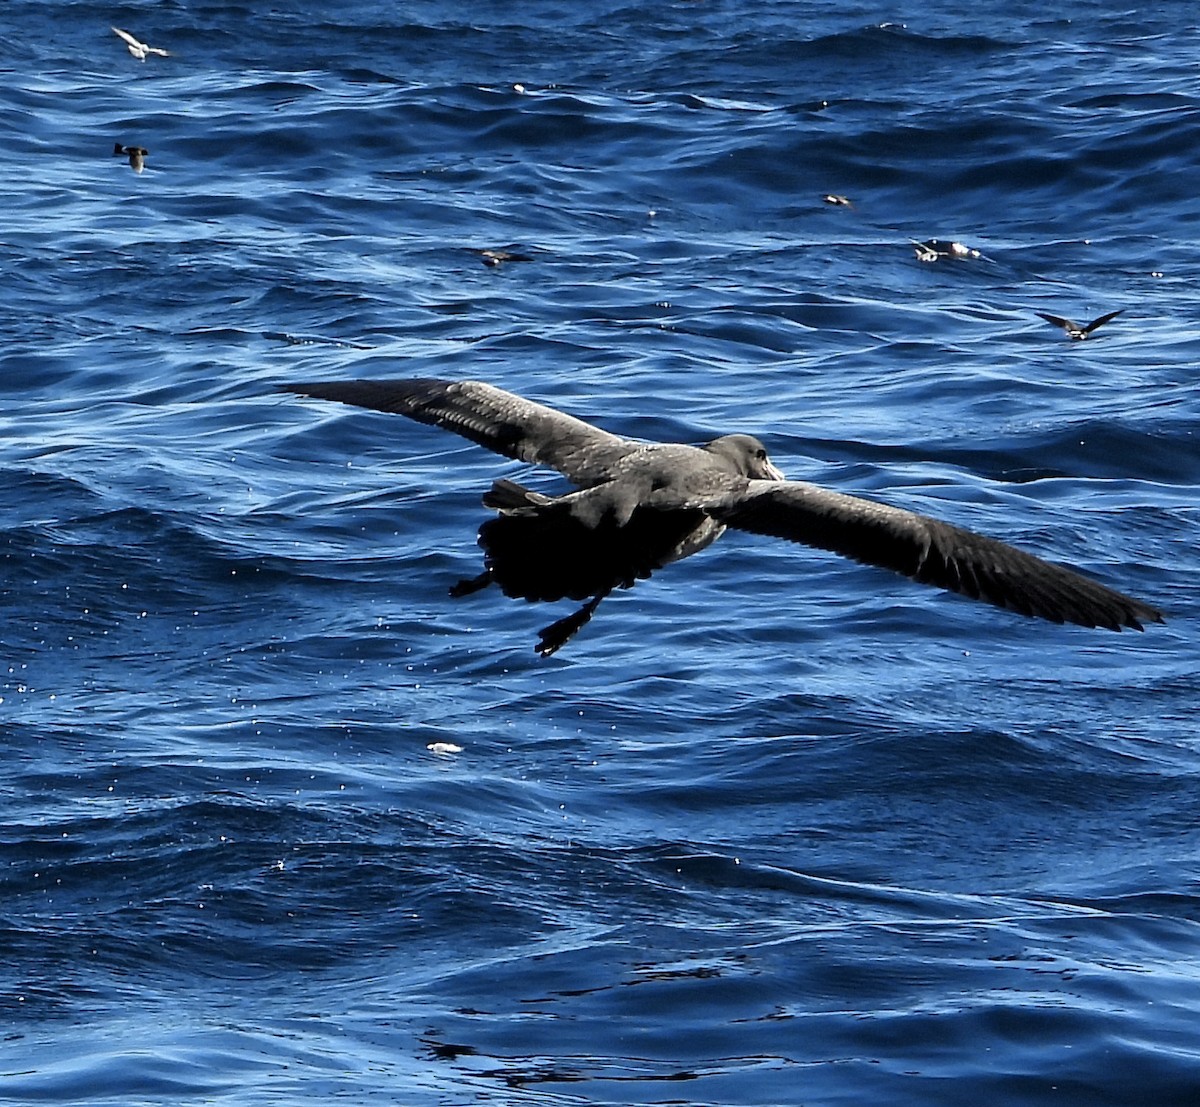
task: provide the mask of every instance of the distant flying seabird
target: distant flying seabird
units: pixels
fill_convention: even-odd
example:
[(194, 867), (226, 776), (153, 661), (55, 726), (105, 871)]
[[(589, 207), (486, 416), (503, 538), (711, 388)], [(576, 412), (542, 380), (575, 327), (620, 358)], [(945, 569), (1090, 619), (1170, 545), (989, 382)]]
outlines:
[(933, 239), (923, 242), (915, 240), (911, 240), (917, 259), (922, 262), (933, 262), (946, 258), (956, 258), (961, 259), (978, 258), (982, 255), (979, 250), (967, 247), (961, 243), (954, 241)]
[(1101, 316), (1082, 326), (1062, 317), (1042, 312), (1035, 312), (1042, 318), (1052, 324), (1062, 328), (1071, 339), (1078, 340), (1086, 339), (1098, 328), (1122, 313), (1123, 309), (1119, 309)]
[(164, 57), (170, 57), (168, 51), (142, 43), (130, 33), (112, 26), (112, 31), (124, 41), (130, 54), (135, 58), (144, 62), (148, 54), (152, 54)]
[(507, 249), (495, 248), (472, 249), (472, 251), (481, 257), (482, 264), (489, 267), (496, 267), (508, 262), (529, 262), (533, 260), (532, 256)]
[(484, 572), (451, 588), (451, 596), (465, 596), (495, 582), (506, 596), (534, 601), (586, 600), (578, 611), (543, 628), (535, 651), (550, 656), (588, 622), (601, 600), (616, 588), (628, 588), (669, 563), (700, 551), (731, 527), (818, 547), (1028, 616), (1114, 630), (1163, 621), (1160, 611), (1081, 575), (995, 540), (923, 515), (784, 478), (758, 439), (744, 434), (725, 435), (702, 446), (640, 442), (615, 435), (573, 417), (482, 382), (412, 379), (298, 383), (281, 386), (287, 392), (398, 414), (451, 431), (507, 457), (556, 469), (579, 488), (560, 497), (540, 494), (509, 480), (497, 480), (482, 500), (498, 514), (481, 525), (477, 539), (484, 552)]
[(114, 156), (128, 156), (130, 167), (139, 174), (144, 170), (145, 158), (150, 153), (146, 148), (135, 146), (124, 146), (119, 143), (114, 143)]

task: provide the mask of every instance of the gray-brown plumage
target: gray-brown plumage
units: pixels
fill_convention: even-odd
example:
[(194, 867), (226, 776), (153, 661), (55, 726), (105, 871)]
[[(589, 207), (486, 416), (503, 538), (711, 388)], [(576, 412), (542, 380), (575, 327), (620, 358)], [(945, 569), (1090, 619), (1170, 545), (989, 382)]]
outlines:
[(1090, 336), (1096, 329), (1110, 321), (1125, 309), (1118, 309), (1101, 316), (1084, 325), (1077, 324), (1069, 319), (1055, 315), (1041, 312), (1036, 312), (1041, 318), (1054, 325), (1062, 328), (1071, 339), (1082, 340)]
[(543, 657), (556, 651), (590, 619), (600, 601), (615, 588), (627, 588), (667, 564), (705, 548), (730, 527), (818, 547), (1028, 616), (1114, 630), (1162, 621), (1161, 613), (1147, 604), (994, 539), (925, 516), (783, 477), (756, 438), (735, 433), (700, 446), (640, 442), (617, 436), (578, 419), (482, 382), (411, 379), (288, 384), (286, 391), (402, 415), (455, 432), (506, 457), (555, 468), (579, 488), (563, 496), (546, 496), (507, 480), (496, 481), (482, 501), (498, 513), (479, 528), (485, 570), (478, 576), (455, 585), (450, 594), (463, 596), (495, 582), (506, 595), (532, 601), (587, 600), (578, 611), (542, 629), (536, 649)]

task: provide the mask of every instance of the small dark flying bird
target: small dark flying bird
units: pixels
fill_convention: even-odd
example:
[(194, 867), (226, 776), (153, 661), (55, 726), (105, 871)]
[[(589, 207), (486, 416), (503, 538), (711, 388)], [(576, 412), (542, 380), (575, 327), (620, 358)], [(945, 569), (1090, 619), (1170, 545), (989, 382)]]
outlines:
[(948, 258), (963, 259), (977, 259), (981, 257), (981, 253), (978, 249), (970, 248), (957, 241), (932, 239), (927, 241), (910, 240), (914, 248), (917, 260), (925, 263), (929, 263)]
[(124, 146), (119, 143), (114, 143), (114, 156), (127, 156), (132, 169), (139, 174), (143, 171), (145, 164), (145, 158), (150, 153), (147, 149), (136, 146)]
[(555, 468), (579, 488), (561, 496), (543, 495), (507, 479), (496, 480), (482, 502), (499, 513), (482, 524), (477, 539), (484, 552), (484, 572), (451, 588), (451, 596), (464, 596), (496, 583), (506, 596), (533, 601), (584, 600), (582, 608), (542, 629), (535, 650), (544, 657), (554, 653), (589, 621), (600, 602), (615, 588), (628, 588), (668, 564), (704, 549), (730, 527), (821, 548), (1029, 616), (1115, 630), (1164, 620), (1154, 607), (996, 540), (916, 513), (784, 478), (758, 439), (742, 433), (723, 436), (702, 446), (637, 442), (483, 382), (413, 379), (299, 383), (282, 386), (285, 391), (398, 414), (451, 431), (509, 458)]
[(1066, 318), (1042, 312), (1035, 313), (1048, 322), (1063, 329), (1070, 338), (1076, 340), (1082, 340), (1087, 338), (1098, 328), (1122, 313), (1123, 309), (1119, 309), (1101, 316), (1082, 326)]
[(533, 260), (532, 256), (507, 249), (495, 248), (472, 249), (472, 251), (480, 256), (481, 262), (487, 267), (496, 267), (509, 262), (529, 262)]

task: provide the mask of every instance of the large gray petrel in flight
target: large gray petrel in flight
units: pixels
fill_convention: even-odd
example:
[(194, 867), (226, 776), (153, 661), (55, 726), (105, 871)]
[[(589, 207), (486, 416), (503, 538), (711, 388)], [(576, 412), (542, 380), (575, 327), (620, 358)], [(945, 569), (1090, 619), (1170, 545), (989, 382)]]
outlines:
[(628, 588), (666, 565), (707, 547), (729, 527), (817, 547), (1025, 615), (1118, 631), (1164, 620), (1154, 607), (1004, 543), (924, 515), (786, 478), (771, 462), (760, 440), (745, 434), (726, 435), (701, 446), (641, 442), (625, 438), (484, 382), (407, 378), (284, 384), (285, 391), (397, 414), (452, 431), (509, 458), (555, 468), (579, 489), (560, 496), (547, 496), (505, 479), (497, 480), (482, 501), (498, 513), (481, 525), (478, 541), (485, 554), (482, 574), (453, 586), (451, 596), (463, 596), (495, 583), (505, 595), (530, 601), (585, 600), (577, 611), (543, 628), (535, 649), (545, 657), (555, 652), (589, 621), (600, 602), (615, 588)]

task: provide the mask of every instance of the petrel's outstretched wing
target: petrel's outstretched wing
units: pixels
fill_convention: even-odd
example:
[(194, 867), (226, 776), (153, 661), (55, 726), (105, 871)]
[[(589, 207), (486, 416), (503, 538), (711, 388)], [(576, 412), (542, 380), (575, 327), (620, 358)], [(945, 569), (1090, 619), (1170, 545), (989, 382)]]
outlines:
[(1085, 338), (1097, 329), (1121, 314), (1124, 309), (1118, 309), (1101, 316), (1084, 325), (1080, 325), (1069, 319), (1040, 311), (1034, 313), (1048, 322), (1065, 330), (1070, 337), (1078, 339)]
[(135, 50), (142, 51), (146, 50), (146, 44), (143, 44), (130, 33), (114, 26), (110, 29), (117, 35), (131, 48)]
[(576, 418), (482, 382), (419, 378), (396, 380), (361, 380), (284, 384), (285, 391), (403, 415), (418, 421), (450, 430), (506, 457), (554, 468), (576, 484), (587, 487), (612, 479), (614, 464), (641, 444), (612, 434)]
[(1125, 309), (1119, 309), (1103, 315), (1089, 322), (1083, 329), (1085, 333), (1089, 334), (1119, 315)]
[(728, 526), (814, 546), (902, 574), (918, 582), (933, 585), (1032, 617), (1120, 631), (1124, 626), (1141, 630), (1145, 622), (1163, 622), (1163, 614), (1149, 605), (1108, 588), (1072, 570), (1048, 562), (998, 541), (926, 516), (800, 482), (751, 481), (745, 493), (731, 495), (709, 507), (710, 515)]

